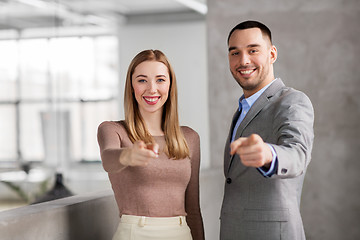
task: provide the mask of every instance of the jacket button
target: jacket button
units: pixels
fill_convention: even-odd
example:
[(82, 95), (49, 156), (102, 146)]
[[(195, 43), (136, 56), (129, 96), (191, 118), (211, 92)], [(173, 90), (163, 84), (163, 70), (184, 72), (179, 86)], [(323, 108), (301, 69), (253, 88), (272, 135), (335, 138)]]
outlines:
[(231, 178), (227, 178), (226, 181), (229, 185), (232, 181), (232, 179)]
[(282, 174), (286, 174), (287, 173), (287, 169), (283, 168), (282, 167), (281, 172)]

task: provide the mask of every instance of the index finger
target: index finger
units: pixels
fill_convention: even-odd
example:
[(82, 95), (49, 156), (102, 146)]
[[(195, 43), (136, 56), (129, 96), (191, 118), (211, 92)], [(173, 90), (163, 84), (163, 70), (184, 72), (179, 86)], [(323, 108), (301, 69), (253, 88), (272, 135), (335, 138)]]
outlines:
[(232, 155), (234, 155), (239, 147), (241, 147), (246, 140), (248, 138), (242, 137), (239, 138), (231, 143), (230, 146), (230, 150), (231, 148), (230, 153)]
[(248, 138), (246, 142), (246, 144), (250, 145), (254, 145), (257, 144), (262, 141), (262, 138), (257, 134), (251, 134)]
[(146, 148), (152, 151), (156, 154), (159, 154), (159, 145), (156, 143), (150, 143), (152, 144), (148, 144), (147, 143)]
[(134, 143), (134, 147), (137, 148), (142, 149), (146, 148), (146, 144), (142, 141), (140, 139), (139, 141), (135, 141)]

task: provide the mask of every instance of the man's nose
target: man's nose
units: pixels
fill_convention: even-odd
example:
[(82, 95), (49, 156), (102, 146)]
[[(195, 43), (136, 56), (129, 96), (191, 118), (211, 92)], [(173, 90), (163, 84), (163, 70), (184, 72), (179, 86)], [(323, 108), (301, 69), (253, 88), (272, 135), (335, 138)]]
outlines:
[(242, 54), (241, 54), (239, 58), (240, 64), (244, 66), (250, 64), (250, 56), (248, 54), (244, 53)]

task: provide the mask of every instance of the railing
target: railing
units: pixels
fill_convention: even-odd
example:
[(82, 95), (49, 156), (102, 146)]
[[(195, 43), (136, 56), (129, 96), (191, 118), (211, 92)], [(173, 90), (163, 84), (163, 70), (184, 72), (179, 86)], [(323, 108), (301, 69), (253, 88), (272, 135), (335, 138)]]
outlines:
[(96, 192), (84, 195), (80, 195), (27, 206), (0, 212), (0, 232), (1, 240), (40, 240), (44, 239), (49, 240), (79, 240), (83, 239), (90, 240), (111, 240), (113, 235), (116, 230), (118, 223), (118, 209), (111, 189), (106, 191)]

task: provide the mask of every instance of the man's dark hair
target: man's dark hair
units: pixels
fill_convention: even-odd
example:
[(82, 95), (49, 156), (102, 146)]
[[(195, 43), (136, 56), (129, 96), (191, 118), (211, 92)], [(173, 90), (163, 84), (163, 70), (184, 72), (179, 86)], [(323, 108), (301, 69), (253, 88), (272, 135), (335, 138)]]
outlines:
[(229, 40), (231, 36), (235, 30), (241, 30), (253, 28), (258, 28), (261, 30), (262, 34), (269, 37), (270, 41), (271, 45), (272, 44), (272, 40), (271, 33), (270, 29), (262, 23), (256, 21), (248, 20), (250, 21), (245, 21), (235, 26), (230, 32), (228, 36), (227, 42), (229, 43)]

